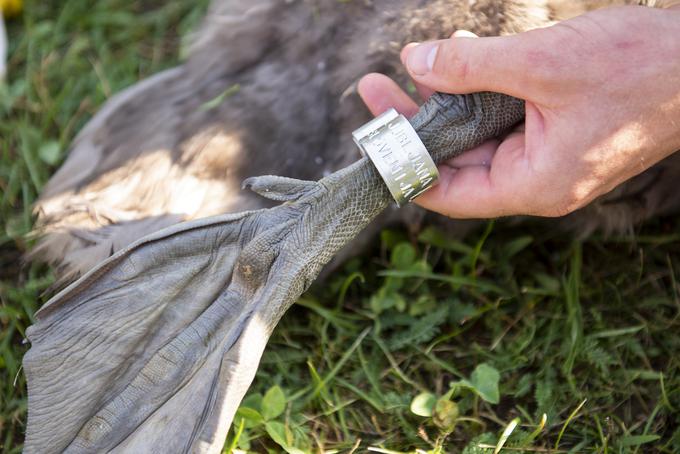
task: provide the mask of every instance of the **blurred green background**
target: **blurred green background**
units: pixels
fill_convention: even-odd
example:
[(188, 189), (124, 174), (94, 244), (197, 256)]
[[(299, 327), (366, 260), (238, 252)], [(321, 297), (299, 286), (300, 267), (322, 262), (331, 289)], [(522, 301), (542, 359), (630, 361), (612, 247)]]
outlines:
[[(680, 302), (677, 282), (680, 253), (680, 230), (677, 217), (650, 221), (632, 237), (592, 237), (580, 241), (552, 229), (550, 223), (490, 223), (463, 239), (453, 239), (430, 227), (415, 236), (400, 230), (384, 230), (373, 249), (351, 261), (324, 283), (315, 285), (284, 318), (272, 338), (255, 381), (238, 414), (224, 450), (259, 452), (492, 452), (501, 445), (504, 452), (680, 452)], [(0, 451), (20, 452), (26, 417), (25, 381), (19, 364), (27, 347), (21, 340), (53, 279), (49, 267), (26, 264), (21, 257), (31, 247), (32, 203), (63, 158), (74, 135), (113, 93), (179, 61), (186, 50), (188, 33), (198, 25), (209, 1), (68, 0), (57, 2), (26, 1), (22, 14), (8, 22), (10, 50), (7, 79), (0, 87)]]

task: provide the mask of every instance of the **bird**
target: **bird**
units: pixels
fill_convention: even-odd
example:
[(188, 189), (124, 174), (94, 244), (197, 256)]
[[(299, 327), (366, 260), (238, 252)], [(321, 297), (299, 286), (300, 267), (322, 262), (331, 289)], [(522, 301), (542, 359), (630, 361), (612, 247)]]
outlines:
[[(288, 99), (286, 94), (321, 85), (323, 91), (311, 90), (312, 97), (322, 94), (335, 79), (324, 74), (324, 65), (296, 67), (295, 61), (315, 47), (277, 45), (286, 34), (275, 27), (252, 32), (273, 34), (274, 44), (258, 39), (241, 43), (236, 52), (223, 55), (205, 54), (199, 68), (222, 75), (228, 66), (241, 68), (227, 78), (189, 77), (188, 67), (170, 70), (131, 88), (127, 95), (110, 101), (79, 137), (100, 152), (93, 159), (68, 162), (78, 149), (78, 138), (69, 158), (52, 180), (51, 189), (61, 203), (76, 201), (66, 214), (102, 224), (72, 237), (108, 257), (86, 269), (82, 277), (52, 298), (36, 315), (36, 323), (25, 332), (32, 346), (24, 358), (29, 395), (26, 452), (78, 452), (172, 450), (212, 453), (220, 451), (233, 415), (255, 372), (266, 341), (286, 309), (305, 291), (328, 261), (389, 207), (389, 193), (370, 160), (339, 152), (348, 148), (342, 131), (327, 127), (330, 118), (338, 128), (356, 122), (356, 106), (342, 105), (344, 77), (335, 86), (340, 97)], [(450, 95), (438, 93), (429, 98), (410, 122), (436, 162), (441, 162), (504, 132), (523, 119), (523, 101), (496, 93)], [(342, 20), (327, 18), (316, 37), (312, 25), (323, 16), (321, 1), (307, 19), (300, 15), (307, 2), (263, 2), (245, 9), (237, 21), (218, 13), (212, 40), (263, 13), (285, 25), (296, 20), (292, 40), (304, 29), (319, 41), (339, 39), (334, 32), (328, 37), (321, 31), (342, 30)], [(650, 173), (652, 182), (617, 196), (611, 203), (626, 203), (658, 186), (664, 172)], [(390, 18), (381, 36), (395, 26), (395, 36), (420, 12), (421, 2), (406, 14), (403, 10)], [(105, 227), (137, 232), (124, 244), (107, 243), (98, 236)], [(242, 186), (262, 198), (248, 197), (234, 185), (251, 172), (268, 173), (267, 169), (310, 176), (247, 176)], [(119, 148), (100, 131), (145, 144), (144, 150)], [(348, 4), (347, 14), (377, 16), (373, 4)], [(150, 108), (151, 141), (143, 135), (137, 114)], [(118, 205), (87, 207), (105, 192)], [(174, 106), (189, 115), (182, 118), (152, 108)], [(277, 132), (275, 125), (285, 121), (299, 128)], [(352, 63), (349, 49), (344, 62), (337, 71)], [(297, 150), (288, 164), (286, 147)], [(226, 210), (227, 214), (209, 215), (211, 209)], [(273, 145), (261, 151), (248, 145)], [(378, 33), (375, 22), (364, 30)], [(411, 31), (426, 20), (417, 19)], [(428, 8), (447, 4), (434, 1)], [(110, 251), (96, 250), (105, 243)], [(228, 4), (215, 1), (213, 8)]]
[[(382, 72), (406, 86), (408, 79), (397, 55), (405, 43), (444, 37), (459, 29), (468, 29), (481, 36), (509, 34), (547, 25), (585, 11), (621, 1), (495, 0), (464, 1), (460, 0), (370, 0), (356, 2), (259, 0), (252, 2), (214, 0), (196, 33), (186, 62), (143, 80), (113, 96), (77, 135), (63, 164), (49, 180), (36, 204), (35, 232), (40, 239), (28, 258), (54, 264), (61, 282), (69, 282), (140, 237), (177, 223), (228, 212), (235, 212), (272, 206), (270, 201), (241, 189), (241, 181), (254, 175), (273, 174), (314, 181), (353, 162), (360, 155), (352, 143), (351, 131), (371, 118), (356, 92), (357, 81), (364, 73)], [(675, 211), (679, 202), (673, 195), (674, 182), (680, 175), (680, 157), (672, 156), (576, 213), (555, 222), (583, 236), (599, 228), (607, 232), (629, 232), (645, 218)], [(383, 226), (398, 222), (414, 230), (424, 223), (442, 223), (452, 230), (467, 225), (459, 221), (446, 222), (411, 205), (400, 210), (389, 209), (355, 241), (364, 245)], [(338, 262), (350, 254), (341, 252)]]
[[(185, 222), (146, 236), (110, 257), (50, 300), (35, 314), (36, 323), (25, 331), (31, 347), (22, 360), (28, 384), (28, 418), (24, 448), (26, 453), (79, 452), (221, 452), (229, 426), (256, 370), (266, 342), (284, 313), (314, 281), (323, 267), (386, 208), (392, 198), (375, 161), (366, 157), (315, 182), (271, 175), (248, 178), (244, 186), (265, 197), (281, 203), (275, 207), (216, 216)], [(400, 168), (400, 183), (409, 182), (404, 191), (418, 183), (406, 175), (422, 170), (427, 154), (438, 164), (509, 130), (524, 117), (524, 101), (503, 94), (486, 92), (465, 95), (435, 94), (410, 121), (398, 116), (381, 130), (368, 134), (366, 140), (377, 148), (407, 157), (392, 168)], [(388, 145), (407, 135), (407, 141), (422, 140), (421, 155), (413, 148), (401, 151)]]

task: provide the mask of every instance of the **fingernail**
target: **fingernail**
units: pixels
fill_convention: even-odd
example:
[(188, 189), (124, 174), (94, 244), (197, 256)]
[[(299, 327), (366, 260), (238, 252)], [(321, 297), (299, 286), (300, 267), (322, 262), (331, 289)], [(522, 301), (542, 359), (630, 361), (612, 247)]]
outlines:
[(475, 38), (479, 37), (475, 34), (469, 31), (465, 30), (456, 30), (458, 31), (454, 32), (453, 37), (460, 38), (464, 37), (471, 38)]
[(417, 46), (410, 51), (407, 60), (407, 65), (410, 72), (415, 75), (421, 76), (426, 74), (432, 70), (439, 46), (435, 43), (425, 43)]

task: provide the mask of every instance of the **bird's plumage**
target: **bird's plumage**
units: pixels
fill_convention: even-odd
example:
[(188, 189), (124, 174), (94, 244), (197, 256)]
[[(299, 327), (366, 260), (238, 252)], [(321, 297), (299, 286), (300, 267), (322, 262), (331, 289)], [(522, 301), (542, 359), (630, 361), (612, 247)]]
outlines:
[[(313, 181), (354, 161), (358, 155), (351, 141), (351, 131), (370, 118), (354, 90), (357, 79), (369, 71), (383, 72), (406, 84), (406, 79), (397, 55), (404, 43), (445, 36), (460, 28), (486, 35), (513, 33), (546, 25), (559, 18), (605, 2), (460, 0), (347, 2), (325, 1), (320, 2), (264, 0), (253, 2), (215, 0), (197, 33), (187, 62), (143, 81), (112, 97), (75, 138), (66, 161), (47, 184), (36, 206), (38, 231), (43, 237), (31, 256), (58, 264), (62, 277), (71, 279), (140, 237), (174, 223), (224, 213), (271, 206), (267, 201), (239, 188), (248, 176), (273, 173)], [(680, 176), (680, 163), (674, 157), (563, 222), (589, 232), (600, 225), (607, 230), (625, 229), (649, 215), (675, 209), (675, 199), (669, 195), (672, 182)], [(400, 219), (412, 224), (425, 214), (410, 206), (399, 212), (388, 212), (375, 227)]]

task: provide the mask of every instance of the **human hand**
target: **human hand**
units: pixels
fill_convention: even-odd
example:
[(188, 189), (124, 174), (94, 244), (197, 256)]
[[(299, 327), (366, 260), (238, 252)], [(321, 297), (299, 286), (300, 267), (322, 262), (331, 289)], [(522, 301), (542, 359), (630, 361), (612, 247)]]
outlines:
[[(453, 93), (494, 91), (526, 99), (526, 123), (501, 140), (492, 140), (440, 166), (440, 183), (415, 201), (426, 208), (457, 218), (482, 218), (517, 214), (560, 216), (576, 210), (659, 161), (680, 148), (680, 11), (629, 6), (592, 12), (550, 27), (507, 37), (477, 38), (467, 32), (458, 32), (450, 39), (405, 46), (401, 57), (422, 96), (426, 99), (434, 90)], [(359, 93), (374, 115), (392, 107), (409, 117), (419, 108), (395, 83), (383, 75), (369, 74), (359, 82)]]

